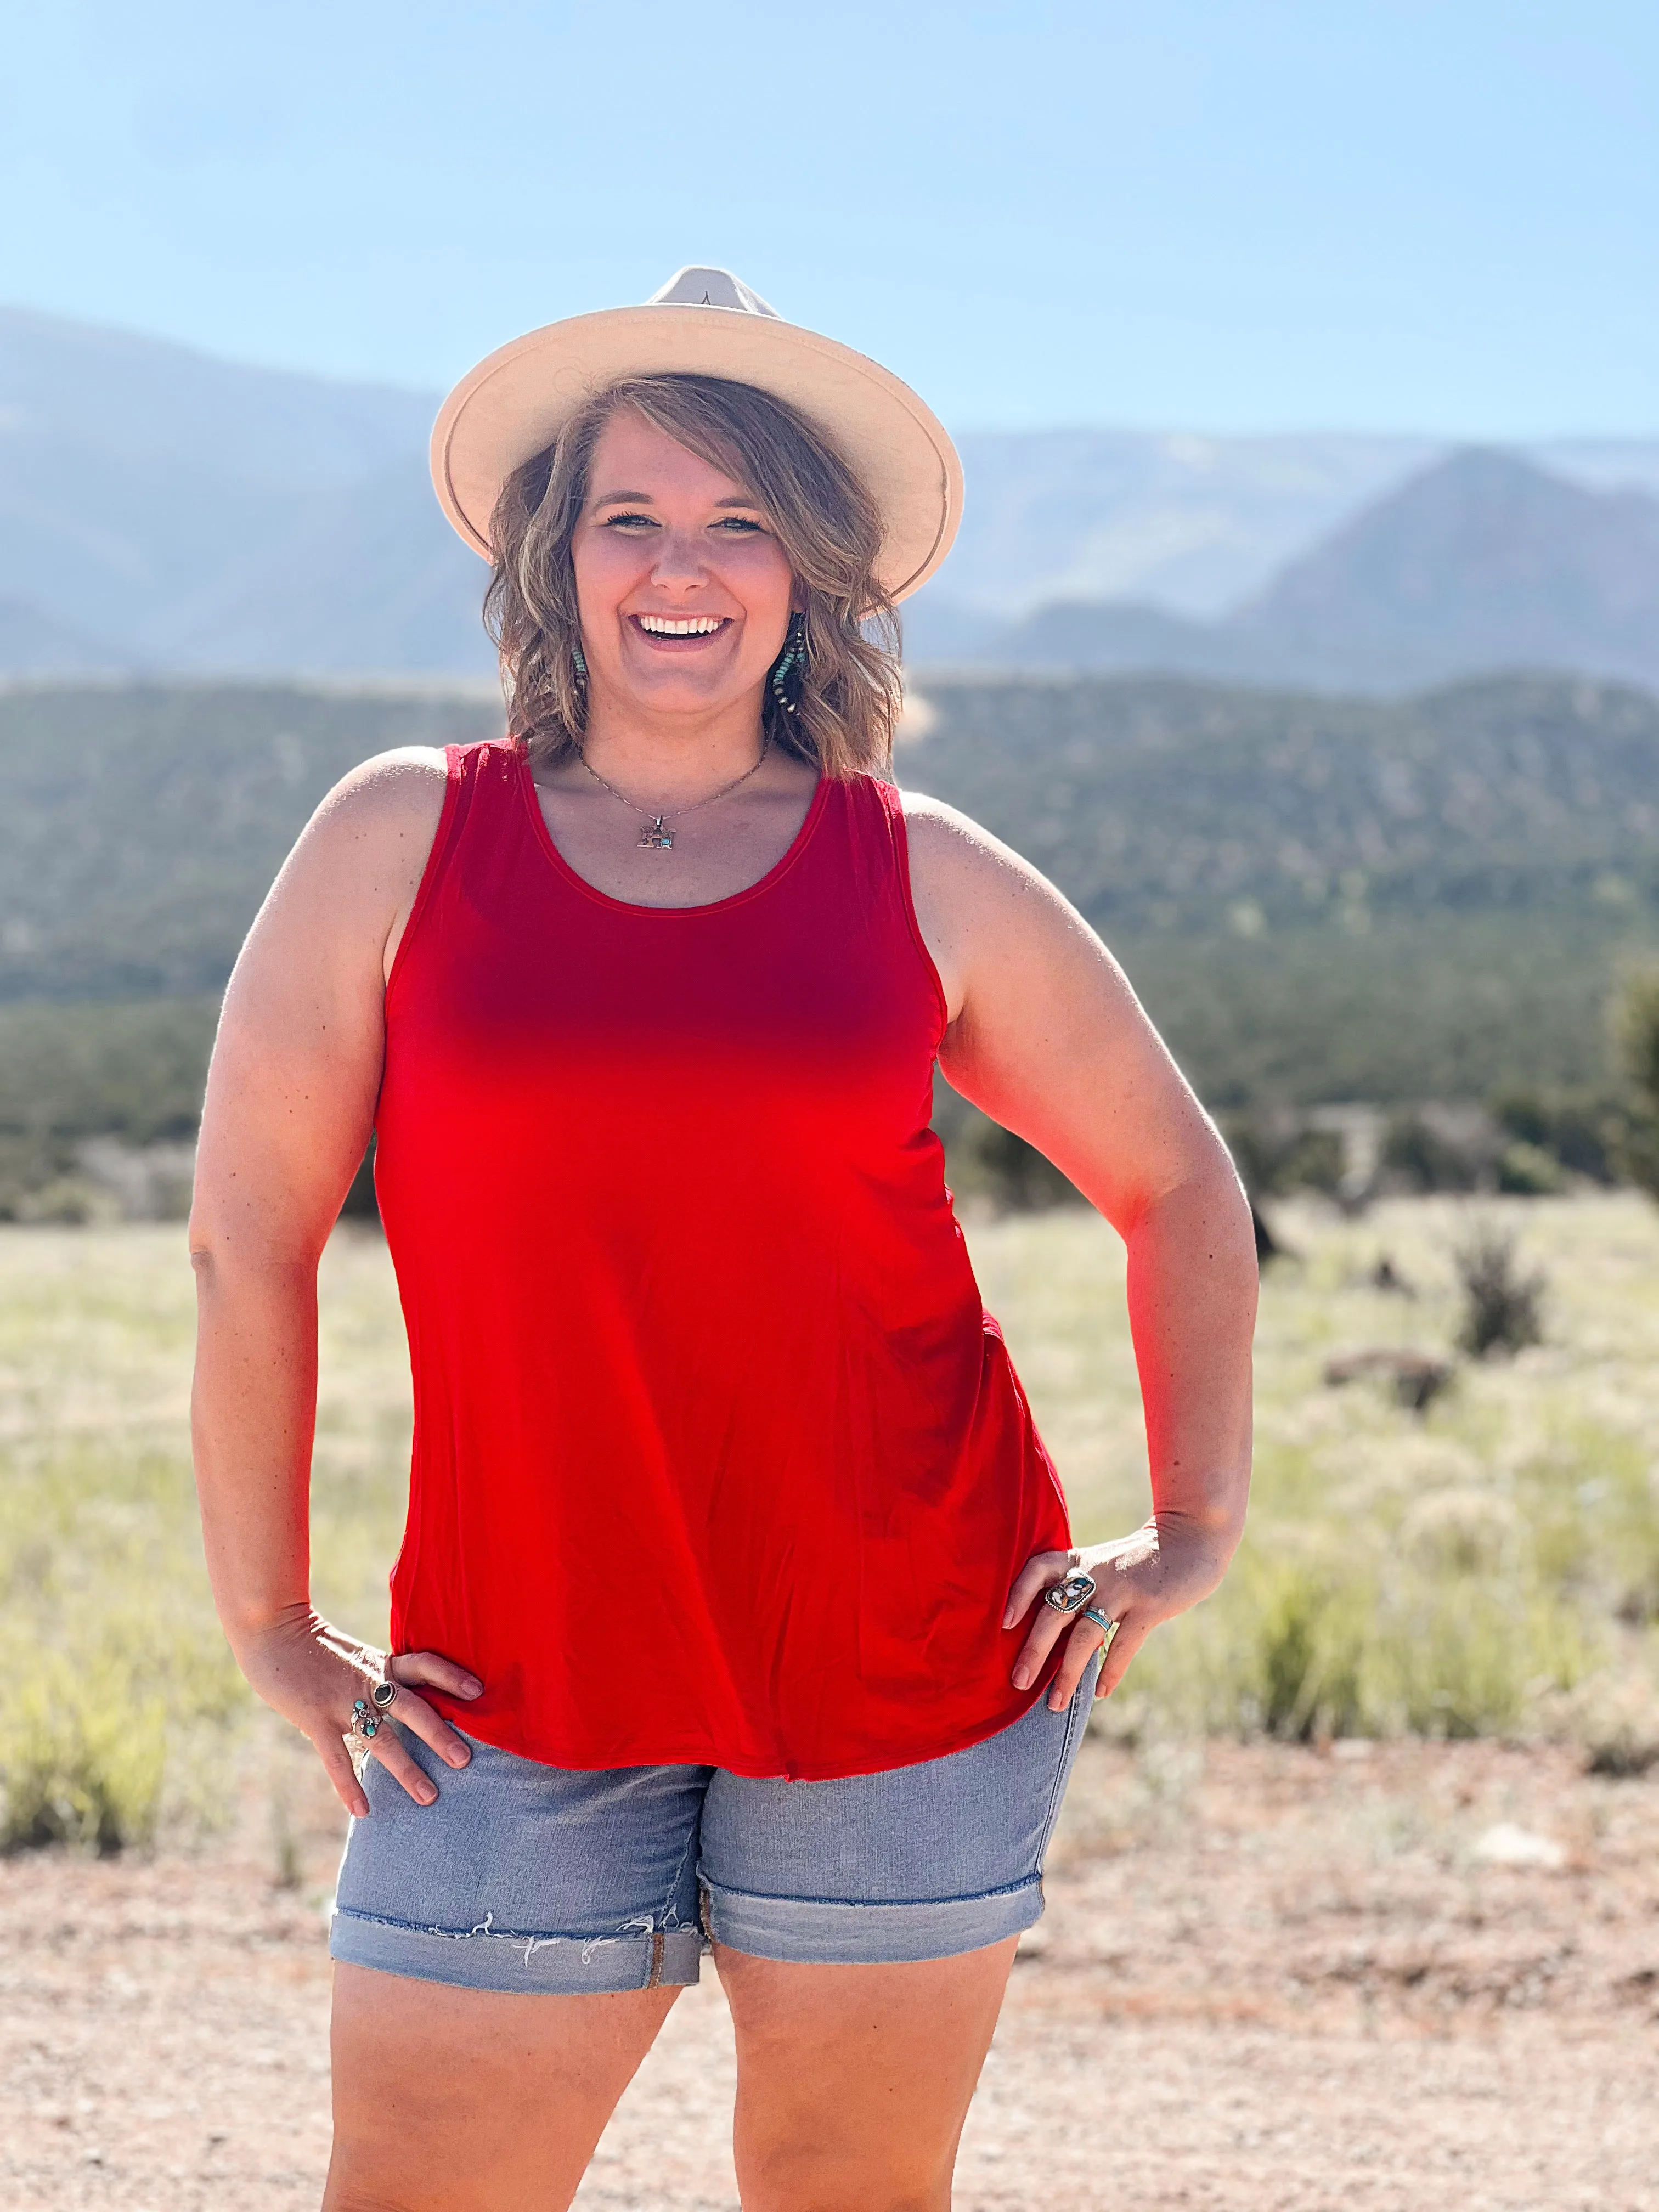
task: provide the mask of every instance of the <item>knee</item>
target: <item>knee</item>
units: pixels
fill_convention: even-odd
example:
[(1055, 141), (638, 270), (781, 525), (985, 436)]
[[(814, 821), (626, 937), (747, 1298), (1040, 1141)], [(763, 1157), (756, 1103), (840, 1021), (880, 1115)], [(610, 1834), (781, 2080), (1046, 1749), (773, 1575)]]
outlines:
[(860, 2212), (951, 2212), (951, 2179), (872, 2171), (839, 2159), (826, 2159), (805, 2148), (778, 2150), (762, 2158), (745, 2160), (739, 2175), (740, 2198), (744, 2212), (847, 2212), (853, 2206)]
[(388, 2190), (367, 2175), (353, 2174), (337, 2156), (331, 2169), (320, 2212), (422, 2212), (417, 2200), (394, 2187)]

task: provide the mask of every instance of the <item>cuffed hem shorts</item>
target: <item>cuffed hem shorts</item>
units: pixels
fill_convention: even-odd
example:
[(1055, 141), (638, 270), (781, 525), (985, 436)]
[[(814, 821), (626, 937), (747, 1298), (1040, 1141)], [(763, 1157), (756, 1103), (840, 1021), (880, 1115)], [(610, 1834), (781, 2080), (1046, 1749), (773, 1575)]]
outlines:
[(510, 1992), (573, 1994), (696, 1984), (710, 1941), (757, 1957), (807, 1964), (908, 1962), (956, 1955), (990, 1946), (1031, 1926), (1042, 1914), (1042, 1865), (1091, 1708), (1097, 1662), (1092, 1661), (1068, 1709), (1054, 1714), (1041, 1696), (1022, 1717), (987, 1741), (943, 1758), (872, 1774), (820, 1782), (756, 1779), (696, 1765), (579, 1771), (536, 1763), (472, 1740), (471, 1764), (453, 1771), (405, 1729), (400, 1740), (440, 1791), (434, 1805), (420, 1807), (372, 1759), (362, 1774), (371, 1815), (351, 1821), (331, 1927), (331, 1954), (353, 1965), (451, 1985)]

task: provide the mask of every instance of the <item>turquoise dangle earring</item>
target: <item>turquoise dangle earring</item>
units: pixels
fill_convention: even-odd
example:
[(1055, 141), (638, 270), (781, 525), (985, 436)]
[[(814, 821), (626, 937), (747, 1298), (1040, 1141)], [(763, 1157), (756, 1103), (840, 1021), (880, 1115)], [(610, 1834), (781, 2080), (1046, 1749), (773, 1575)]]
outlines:
[(793, 716), (798, 711), (799, 697), (807, 659), (805, 613), (794, 612), (791, 616), (783, 650), (771, 672), (769, 683), (780, 710)]
[(574, 679), (578, 689), (586, 691), (588, 678), (587, 665), (579, 640), (573, 642), (571, 648), (571, 657)]

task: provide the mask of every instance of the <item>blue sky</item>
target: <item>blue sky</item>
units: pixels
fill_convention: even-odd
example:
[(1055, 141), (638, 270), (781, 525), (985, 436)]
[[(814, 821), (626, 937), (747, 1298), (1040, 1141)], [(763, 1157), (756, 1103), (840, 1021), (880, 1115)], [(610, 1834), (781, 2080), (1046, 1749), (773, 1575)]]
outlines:
[(496, 342), (556, 316), (643, 296), (684, 260), (731, 264), (787, 314), (863, 346), (913, 380), (955, 428), (1121, 423), (1213, 429), (1413, 428), (1465, 436), (1659, 432), (1659, 9), (1651, 0), (1165, 0), (1012, 7), (851, 4), (827, 9), (647, 0), (574, 6), (420, 0), (149, 1), (0, 0), (0, 301), (130, 326), (252, 362), (438, 389)]

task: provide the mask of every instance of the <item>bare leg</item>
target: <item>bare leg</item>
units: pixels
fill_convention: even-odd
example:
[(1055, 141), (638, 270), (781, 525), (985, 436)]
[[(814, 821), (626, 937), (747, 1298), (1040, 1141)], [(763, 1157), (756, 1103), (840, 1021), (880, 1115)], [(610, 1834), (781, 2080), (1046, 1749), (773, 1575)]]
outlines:
[(343, 1964), (335, 1966), (332, 2039), (335, 2141), (323, 2212), (562, 2212), (569, 2204), (606, 2121), (652, 2044), (678, 1992), (673, 1987), (602, 1995), (513, 1995), (448, 1987)]
[(1000, 2006), (1017, 1943), (1012, 1940), (947, 1960), (901, 1965), (805, 1966), (765, 1960), (717, 1946), (715, 1956), (736, 2027), (738, 2070), (735, 2142), (737, 2170), (744, 2212), (948, 2212), (957, 2146)]

